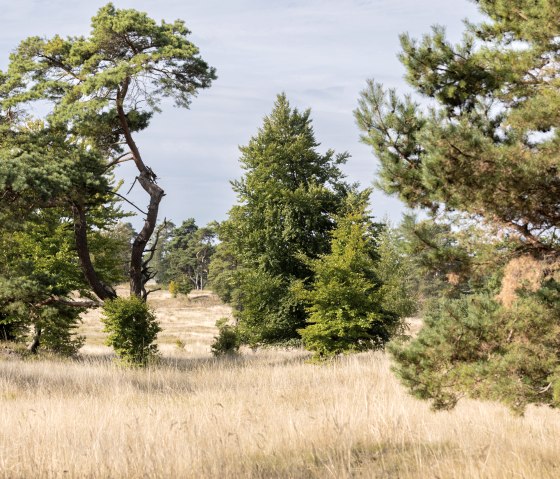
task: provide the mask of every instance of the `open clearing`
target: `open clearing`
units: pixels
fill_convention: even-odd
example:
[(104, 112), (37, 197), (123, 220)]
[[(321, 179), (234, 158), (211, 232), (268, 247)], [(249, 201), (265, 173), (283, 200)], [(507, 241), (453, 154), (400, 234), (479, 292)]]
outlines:
[(515, 417), (501, 405), (463, 400), (453, 412), (432, 413), (426, 403), (410, 398), (392, 375), (388, 358), (380, 352), (343, 358), (323, 367), (306, 363), (307, 355), (301, 351), (262, 350), (256, 353), (248, 350), (238, 359), (213, 359), (209, 352), (216, 320), (231, 313), (210, 293), (194, 294), (190, 300), (170, 297), (165, 291), (150, 296), (164, 329), (159, 343), (164, 356), (162, 364), (144, 371), (125, 370), (111, 363), (110, 351), (104, 345), (97, 311), (87, 314), (82, 330), (88, 340), (80, 360), (64, 361), (45, 359), (26, 361), (4, 357), (0, 362), (0, 478), (54, 478), (73, 477), (96, 478), (227, 478), (238, 477), (261, 478), (287, 477), (294, 478), (555, 478), (560, 477), (560, 413), (546, 408), (529, 408), (524, 418)]

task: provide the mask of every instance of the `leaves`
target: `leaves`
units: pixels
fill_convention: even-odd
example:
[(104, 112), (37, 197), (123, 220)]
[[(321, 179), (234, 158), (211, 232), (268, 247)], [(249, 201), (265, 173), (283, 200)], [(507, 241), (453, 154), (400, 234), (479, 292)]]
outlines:
[(307, 280), (311, 273), (305, 258), (315, 258), (329, 250), (329, 233), (335, 226), (334, 214), (343, 206), (345, 196), (353, 189), (343, 181), (343, 175), (339, 167), (348, 158), (347, 154), (336, 154), (330, 150), (323, 154), (318, 153), (309, 110), (302, 112), (291, 108), (285, 95), (278, 95), (272, 113), (264, 119), (263, 126), (241, 151), (240, 163), (245, 172), (243, 179), (231, 183), (239, 201), (229, 212), (229, 217), (219, 228), (220, 244), (215, 255), (218, 260), (212, 267), (213, 287), (233, 303), (240, 330), (247, 341), (256, 344), (290, 340), (298, 337), (297, 329), (303, 326), (306, 316), (302, 303), (289, 290), (296, 280)]
[(299, 330), (306, 348), (314, 352), (314, 358), (324, 360), (339, 354), (382, 348), (392, 335), (399, 330), (398, 315), (383, 308), (383, 297), (380, 289), (382, 284), (376, 272), (376, 262), (375, 245), (371, 237), (371, 223), (365, 212), (366, 197), (357, 202), (344, 217), (340, 217), (336, 229), (332, 232), (331, 251), (310, 262), (313, 278), (307, 289), (301, 282), (295, 289), (295, 294), (306, 302), (309, 315), (307, 320), (308, 326)]

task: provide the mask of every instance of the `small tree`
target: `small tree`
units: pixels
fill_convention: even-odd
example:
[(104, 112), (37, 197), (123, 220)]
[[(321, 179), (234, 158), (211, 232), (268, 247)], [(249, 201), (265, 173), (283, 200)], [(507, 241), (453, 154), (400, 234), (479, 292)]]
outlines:
[(307, 327), (299, 330), (306, 348), (314, 352), (314, 359), (327, 359), (339, 354), (383, 348), (385, 344), (399, 328), (401, 324), (397, 315), (382, 308), (383, 298), (380, 291), (381, 283), (376, 272), (376, 255), (374, 250), (372, 225), (365, 213), (363, 201), (359, 206), (355, 206), (346, 216), (342, 217), (332, 235), (331, 252), (310, 262), (314, 278), (309, 290), (304, 289), (300, 282), (299, 294), (309, 305), (306, 310), (310, 313)]
[(157, 346), (153, 343), (161, 329), (153, 312), (146, 303), (136, 296), (132, 296), (128, 298), (118, 298), (104, 302), (103, 310), (104, 314), (102, 320), (105, 325), (104, 331), (109, 333), (107, 344), (113, 347), (117, 355), (124, 364), (144, 366), (157, 354)]
[[(82, 340), (75, 335), (81, 313), (87, 308), (99, 304), (89, 296), (89, 289), (79, 266), (74, 244), (70, 220), (62, 218), (59, 209), (52, 208), (36, 211), (18, 223), (6, 220), (0, 239), (0, 322), (3, 326), (0, 332), (0, 339), (29, 340), (29, 350), (36, 353), (40, 346), (62, 355), (74, 355), (81, 346)], [(94, 255), (95, 266), (105, 281), (113, 282), (121, 276), (121, 267), (117, 257), (107, 254), (115, 245), (115, 241), (108, 237), (102, 227), (109, 227), (111, 221), (109, 211), (103, 210), (103, 218), (99, 218), (99, 229), (90, 233), (90, 248)], [(0, 219), (9, 219), (12, 214), (0, 211)]]
[(238, 353), (241, 343), (239, 334), (236, 328), (228, 323), (229, 319), (227, 318), (221, 318), (216, 323), (216, 327), (218, 328), (219, 332), (218, 336), (214, 337), (214, 341), (211, 346), (212, 355), (216, 356), (235, 355)]

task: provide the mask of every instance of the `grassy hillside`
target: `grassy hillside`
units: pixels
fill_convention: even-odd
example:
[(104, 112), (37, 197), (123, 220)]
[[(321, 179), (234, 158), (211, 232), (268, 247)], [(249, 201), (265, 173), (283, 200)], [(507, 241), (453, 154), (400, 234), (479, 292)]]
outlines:
[(147, 370), (124, 370), (114, 365), (102, 344), (102, 334), (94, 312), (86, 318), (83, 330), (89, 337), (82, 360), (75, 361), (37, 360), (25, 361), (6, 356), (0, 362), (0, 478), (59, 477), (115, 478), (136, 477), (226, 478), (237, 477), (347, 478), (354, 477), (407, 478), (560, 478), (560, 414), (544, 408), (530, 408), (524, 418), (515, 417), (500, 405), (471, 401), (462, 401), (453, 413), (432, 413), (427, 405), (409, 397), (391, 374), (389, 361), (383, 353), (365, 354), (343, 358), (323, 367), (309, 364), (303, 351), (248, 351), (238, 360), (218, 360), (210, 357), (209, 350), (216, 319), (229, 313), (211, 294), (189, 300), (171, 298), (161, 291), (151, 297), (164, 327), (162, 338), (163, 364)]

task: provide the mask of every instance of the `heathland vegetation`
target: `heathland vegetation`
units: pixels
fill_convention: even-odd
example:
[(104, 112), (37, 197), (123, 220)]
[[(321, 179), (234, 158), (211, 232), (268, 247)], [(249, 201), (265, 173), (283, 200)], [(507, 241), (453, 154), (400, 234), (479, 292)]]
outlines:
[[(224, 222), (198, 226), (191, 217), (178, 225), (157, 219), (164, 192), (149, 159), (143, 157), (134, 139), (169, 99), (186, 108), (199, 90), (210, 87), (217, 74), (202, 58), (183, 21), (157, 23), (142, 12), (104, 6), (93, 19), (89, 37), (25, 38), (11, 55), (8, 69), (0, 74), (0, 394), (0, 430), (0, 474), (4, 477), (327, 477), (557, 477), (560, 392), (560, 168), (558, 124), (560, 101), (558, 37), (560, 5), (553, 1), (476, 0), (485, 21), (467, 25), (463, 40), (453, 45), (439, 26), (418, 41), (403, 34), (401, 58), (412, 94), (406, 96), (369, 79), (353, 115), (380, 164), (375, 187), (399, 198), (412, 209), (397, 226), (375, 220), (370, 205), (371, 190), (347, 182), (341, 169), (350, 154), (320, 151), (309, 110), (293, 109), (286, 95), (280, 93), (258, 132), (240, 150), (241, 178), (231, 182), (237, 199)], [(132, 162), (137, 170), (136, 181), (148, 197), (146, 207), (131, 204), (116, 178), (122, 162)], [(126, 222), (123, 201), (144, 215), (140, 232)], [(47, 113), (34, 117), (37, 102)]]

